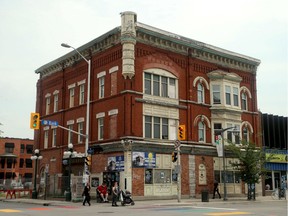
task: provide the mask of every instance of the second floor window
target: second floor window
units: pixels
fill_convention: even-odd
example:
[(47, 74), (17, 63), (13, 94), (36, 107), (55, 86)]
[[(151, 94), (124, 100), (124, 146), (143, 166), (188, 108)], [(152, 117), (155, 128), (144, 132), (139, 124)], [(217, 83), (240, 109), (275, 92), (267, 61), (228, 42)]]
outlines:
[[(83, 134), (84, 132), (83, 127), (84, 123), (83, 122), (79, 122), (78, 125), (78, 133), (79, 133)], [(84, 142), (83, 141), (83, 136), (79, 134), (78, 135), (78, 143)]]
[(98, 140), (103, 140), (104, 136), (104, 118), (98, 118)]
[(201, 142), (205, 142), (205, 125), (201, 120), (198, 124), (198, 141)]
[(68, 130), (69, 128), (68, 135), (68, 143), (73, 143), (73, 132), (70, 130), (73, 130), (73, 125), (71, 124), (72, 125), (68, 125)]
[(46, 100), (46, 115), (48, 115), (50, 110), (50, 97), (47, 97)]
[(247, 94), (243, 93), (241, 95), (241, 109), (244, 110), (248, 110), (247, 105)]
[(56, 143), (57, 133), (57, 129), (55, 128), (53, 129), (52, 130), (52, 147), (56, 147)]
[(84, 84), (81, 84), (80, 87), (79, 103), (79, 105), (84, 104), (84, 95), (85, 89), (83, 88), (85, 88)]
[(145, 128), (144, 132), (145, 134), (145, 138), (164, 139), (168, 139), (169, 137), (169, 126), (168, 122), (169, 122), (167, 118), (154, 117), (150, 116), (146, 116), (144, 117), (145, 121)]
[(103, 76), (99, 78), (99, 98), (104, 98), (104, 90), (105, 84), (104, 86), (105, 82), (104, 83), (105, 79), (105, 76)]
[(231, 105), (231, 87), (229, 86), (225, 86), (225, 95), (226, 103), (227, 105)]
[(49, 132), (47, 129), (44, 133), (44, 149), (48, 148), (48, 143), (49, 139), (48, 141), (49, 134)]
[(57, 112), (58, 110), (59, 96), (60, 95), (56, 94), (54, 96), (54, 112)]

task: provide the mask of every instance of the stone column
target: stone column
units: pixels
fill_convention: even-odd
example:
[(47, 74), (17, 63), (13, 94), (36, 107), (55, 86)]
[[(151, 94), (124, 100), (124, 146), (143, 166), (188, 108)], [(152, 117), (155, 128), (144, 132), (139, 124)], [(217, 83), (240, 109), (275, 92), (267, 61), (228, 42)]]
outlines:
[(136, 27), (136, 21), (137, 17), (136, 13), (127, 11), (128, 12), (125, 12), (121, 13), (121, 33), (122, 53), (122, 74), (126, 80), (127, 78), (132, 79), (135, 74), (135, 67), (134, 63), (135, 59), (135, 54), (136, 34), (136, 30), (135, 25)]

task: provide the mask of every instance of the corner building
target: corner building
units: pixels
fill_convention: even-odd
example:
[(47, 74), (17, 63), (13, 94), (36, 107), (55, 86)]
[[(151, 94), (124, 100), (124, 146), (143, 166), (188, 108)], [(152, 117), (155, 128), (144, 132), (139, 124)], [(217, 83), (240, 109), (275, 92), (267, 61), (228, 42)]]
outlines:
[[(138, 22), (135, 12), (122, 12), (121, 17), (121, 25), (76, 49), (85, 57), (91, 60), (91, 84), (89, 138), (89, 148), (92, 152), (92, 161), (89, 167), (92, 188), (105, 180), (109, 187), (115, 181), (119, 181), (121, 188), (130, 190), (135, 198), (172, 197), (177, 196), (177, 174), (181, 180), (180, 188), (182, 197), (199, 197), (202, 190), (207, 188), (212, 194), (214, 178), (219, 181), (220, 191), (223, 195), (223, 159), (218, 157), (215, 145), (214, 129), (236, 127), (240, 132), (240, 136), (235, 137), (230, 129), (224, 133), (224, 139), (240, 144), (241, 138), (258, 144), (259, 126), (257, 104), (256, 71), (260, 61), (256, 59), (226, 50), (172, 33)], [(59, 125), (84, 134), (86, 130), (87, 76), (88, 65), (78, 53), (73, 51), (35, 70), (40, 76), (37, 85), (37, 94), (36, 111), (40, 113), (41, 119), (57, 121)], [(70, 142), (74, 144), (74, 151), (85, 153), (85, 138), (74, 133), (52, 126), (42, 126), (40, 130), (35, 132), (35, 139), (43, 157), (40, 163), (40, 172), (44, 172), (45, 165), (49, 164), (49, 175), (67, 175), (67, 166), (63, 165), (64, 152)], [(234, 170), (229, 165), (233, 159), (227, 154), (225, 159), (227, 168), (227, 194), (239, 195), (244, 194), (244, 187)], [(186, 131), (185, 140), (181, 141), (181, 155), (178, 159), (181, 168), (171, 161), (171, 157), (177, 137), (178, 125), (185, 125)], [(82, 175), (84, 161), (78, 158), (72, 158), (72, 172), (74, 177)]]

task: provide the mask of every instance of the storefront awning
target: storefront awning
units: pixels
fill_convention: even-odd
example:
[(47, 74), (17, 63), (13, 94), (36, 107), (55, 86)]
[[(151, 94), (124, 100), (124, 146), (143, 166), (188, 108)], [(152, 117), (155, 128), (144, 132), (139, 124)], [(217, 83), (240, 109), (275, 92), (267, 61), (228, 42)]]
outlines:
[(265, 166), (265, 168), (269, 170), (280, 171), (287, 171), (288, 165), (287, 167), (287, 163), (266, 163)]

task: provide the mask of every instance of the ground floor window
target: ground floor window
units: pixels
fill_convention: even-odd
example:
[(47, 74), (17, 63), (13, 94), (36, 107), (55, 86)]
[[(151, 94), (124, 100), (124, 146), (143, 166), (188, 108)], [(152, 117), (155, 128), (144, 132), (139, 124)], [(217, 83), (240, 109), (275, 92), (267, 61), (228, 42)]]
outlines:
[(177, 182), (177, 177), (178, 175), (175, 170), (171, 169), (145, 169), (145, 184), (155, 184), (172, 183)]

